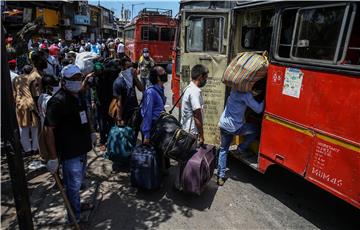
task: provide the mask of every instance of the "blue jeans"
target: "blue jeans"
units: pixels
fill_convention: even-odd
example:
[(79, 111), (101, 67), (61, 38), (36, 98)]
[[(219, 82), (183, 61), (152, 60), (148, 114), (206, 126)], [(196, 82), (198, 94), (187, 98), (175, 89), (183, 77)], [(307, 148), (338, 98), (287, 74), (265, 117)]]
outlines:
[[(62, 161), (63, 176), (64, 186), (65, 184), (66, 193), (75, 215), (77, 220), (80, 221), (80, 189), (86, 173), (86, 166), (87, 158), (86, 153), (77, 157)], [(72, 221), (71, 217), (68, 212), (68, 219), (71, 223)]]
[(240, 151), (242, 151), (247, 150), (249, 146), (256, 138), (259, 132), (256, 126), (250, 123), (245, 123), (241, 128), (234, 132), (229, 132), (223, 129), (221, 129), (221, 141), (219, 154), (218, 165), (218, 177), (223, 178), (225, 177), (225, 173), (227, 161), (227, 154), (230, 146), (233, 139), (234, 135), (244, 135), (245, 137), (244, 141), (236, 148)]

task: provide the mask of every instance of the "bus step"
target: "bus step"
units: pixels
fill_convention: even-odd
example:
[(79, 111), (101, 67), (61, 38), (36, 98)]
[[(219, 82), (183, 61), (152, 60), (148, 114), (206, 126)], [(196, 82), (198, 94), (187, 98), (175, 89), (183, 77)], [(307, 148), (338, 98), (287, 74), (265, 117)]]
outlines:
[(231, 156), (243, 162), (253, 168), (257, 170), (258, 170), (258, 154), (252, 153), (243, 155), (237, 154), (235, 150), (230, 150), (229, 152)]

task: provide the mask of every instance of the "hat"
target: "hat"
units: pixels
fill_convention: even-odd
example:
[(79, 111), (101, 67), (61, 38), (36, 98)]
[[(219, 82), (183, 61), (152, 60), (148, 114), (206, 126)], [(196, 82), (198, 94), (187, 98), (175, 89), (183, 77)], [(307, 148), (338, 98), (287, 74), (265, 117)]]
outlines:
[(70, 64), (66, 66), (62, 69), (61, 73), (64, 78), (70, 78), (77, 74), (81, 74), (81, 70), (80, 69), (77, 65), (71, 64)]
[(149, 49), (147, 48), (143, 48), (143, 53), (149, 52)]
[(15, 65), (16, 65), (16, 59), (11, 59), (13, 60), (9, 60), (8, 62), (9, 66), (10, 64)]

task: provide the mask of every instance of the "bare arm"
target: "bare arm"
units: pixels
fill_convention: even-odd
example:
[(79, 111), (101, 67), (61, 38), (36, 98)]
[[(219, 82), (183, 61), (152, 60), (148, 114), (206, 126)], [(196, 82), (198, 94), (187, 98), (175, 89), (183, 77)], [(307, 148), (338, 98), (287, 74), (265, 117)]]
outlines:
[(123, 116), (122, 118), (123, 112), (123, 106), (121, 98), (121, 96), (118, 96), (117, 99), (117, 116), (116, 120), (118, 124), (123, 125), (124, 125)]
[(201, 110), (202, 109), (196, 109), (198, 110), (193, 111), (194, 117), (194, 121), (196, 126), (199, 133), (200, 144), (201, 143), (205, 142), (204, 141), (203, 123), (202, 115)]
[(143, 85), (140, 81), (135, 72), (134, 78), (133, 76), (134, 83), (136, 87), (139, 91), (144, 92), (144, 90), (145, 90)]
[(50, 127), (46, 126), (44, 127), (45, 141), (49, 151), (49, 160), (52, 160), (57, 158), (55, 142), (54, 131), (54, 127)]

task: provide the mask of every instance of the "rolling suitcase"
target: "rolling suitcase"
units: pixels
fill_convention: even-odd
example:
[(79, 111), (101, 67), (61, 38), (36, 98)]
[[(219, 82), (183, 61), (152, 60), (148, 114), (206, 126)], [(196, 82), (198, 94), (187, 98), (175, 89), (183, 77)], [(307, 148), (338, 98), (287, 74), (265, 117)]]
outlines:
[(215, 146), (211, 145), (203, 145), (197, 149), (195, 154), (188, 160), (183, 169), (180, 169), (181, 181), (182, 189), (184, 192), (193, 193), (200, 195), (212, 177), (214, 172), (215, 166)]
[(159, 157), (154, 147), (149, 145), (138, 145), (134, 150), (131, 156), (131, 165), (130, 174), (131, 185), (134, 187), (151, 190), (152, 189), (158, 189), (161, 185), (161, 175)]

